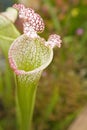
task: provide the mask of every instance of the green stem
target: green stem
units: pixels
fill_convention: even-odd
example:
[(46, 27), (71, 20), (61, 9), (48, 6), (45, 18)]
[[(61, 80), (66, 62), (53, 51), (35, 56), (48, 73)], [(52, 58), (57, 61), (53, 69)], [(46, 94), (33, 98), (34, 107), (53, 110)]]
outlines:
[(11, 107), (13, 104), (13, 84), (12, 86), (13, 82), (13, 75), (10, 68), (9, 67), (8, 62), (6, 62), (6, 69), (4, 73), (5, 74), (4, 77), (5, 86), (4, 87), (4, 97), (3, 102), (4, 100), (5, 107)]
[[(37, 86), (39, 78), (40, 78), (41, 72), (40, 73), (37, 81), (37, 76), (35, 80), (34, 78), (34, 81), (29, 81), (31, 80), (27, 77), (25, 82), (24, 83), (25, 78), (24, 80), (21, 80), (20, 76), (16, 76), (17, 86), (16, 93), (17, 109), (18, 109), (17, 112), (18, 112), (17, 115), (18, 113), (19, 124), (20, 130), (31, 130), (31, 124), (33, 112), (35, 101)], [(23, 79), (23, 77), (21, 78)]]
[(3, 93), (3, 83), (2, 72), (0, 72), (0, 99), (2, 97)]

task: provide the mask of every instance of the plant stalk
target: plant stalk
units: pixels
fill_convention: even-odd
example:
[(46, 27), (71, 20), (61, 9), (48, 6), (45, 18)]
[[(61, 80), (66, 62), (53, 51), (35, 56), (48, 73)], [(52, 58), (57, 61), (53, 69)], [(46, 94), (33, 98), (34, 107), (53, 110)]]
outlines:
[[(33, 80), (35, 81), (30, 81), (28, 77), (27, 78), (23, 80), (21, 80), (20, 76), (16, 76), (17, 85), (16, 90), (16, 96), (17, 106), (17, 110), (19, 125), (19, 129), (22, 130), (31, 130), (31, 124), (33, 113), (35, 101), (37, 87), (39, 78), (40, 78), (41, 72), (39, 74), (38, 80), (37, 77)], [(25, 75), (24, 77), (25, 78)], [(23, 79), (23, 76), (22, 78)], [(25, 80), (25, 81), (24, 83), (24, 81)]]

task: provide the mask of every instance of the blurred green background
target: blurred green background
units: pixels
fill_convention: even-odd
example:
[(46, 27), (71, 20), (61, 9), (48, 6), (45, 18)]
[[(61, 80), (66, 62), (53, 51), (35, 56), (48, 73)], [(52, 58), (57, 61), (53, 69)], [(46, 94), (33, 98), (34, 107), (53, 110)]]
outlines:
[[(16, 2), (20, 2), (24, 3), (27, 7), (31, 7), (37, 11), (43, 18), (45, 23), (45, 31), (41, 34), (40, 35), (48, 40), (48, 36), (53, 33), (59, 34), (62, 38), (62, 45), (61, 49), (55, 48), (54, 51), (54, 58), (52, 63), (51, 64), (43, 73), (38, 87), (35, 107), (33, 121), (32, 126), (32, 130), (67, 130), (70, 125), (75, 119), (79, 113), (82, 108), (86, 105), (87, 99), (87, 1), (85, 0), (21, 0), (17, 1), (13, 0), (0, 0), (0, 12), (4, 11), (7, 7), (11, 6)], [(15, 110), (15, 94), (14, 90), (15, 88), (14, 81), (11, 74), (10, 75), (10, 70), (6, 69), (6, 61), (1, 49), (0, 50), (0, 126), (1, 126), (0, 130), (16, 130), (17, 128), (17, 124)], [(12, 86), (11, 95), (7, 96), (6, 95), (6, 94), (8, 90), (6, 86), (10, 86), (8, 85)], [(11, 101), (7, 102), (7, 98), (11, 99), (9, 100)]]

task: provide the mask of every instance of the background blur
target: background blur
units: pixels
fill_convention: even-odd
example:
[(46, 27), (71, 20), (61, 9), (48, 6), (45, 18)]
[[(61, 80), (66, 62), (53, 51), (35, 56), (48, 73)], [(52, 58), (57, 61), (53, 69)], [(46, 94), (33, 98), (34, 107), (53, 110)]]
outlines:
[[(44, 38), (48, 39), (48, 37), (51, 33), (55, 33), (59, 34), (62, 38), (62, 45), (61, 49), (55, 48), (54, 51), (54, 57), (53, 61), (49, 67), (43, 72), (38, 88), (36, 101), (34, 115), (33, 119), (32, 130), (68, 130), (68, 128), (72, 122), (76, 119), (77, 115), (79, 115), (80, 111), (87, 105), (87, 1), (85, 0), (18, 0), (20, 1), (14, 0), (0, 0), (0, 11), (3, 11), (8, 7), (13, 5), (13, 3), (18, 2), (24, 3), (27, 7), (31, 7), (36, 10), (36, 12), (40, 14), (43, 18), (46, 26), (45, 29), (44, 33), (40, 34)], [(14, 87), (13, 88), (12, 95), (9, 95), (11, 99), (11, 104), (6, 103), (6, 98), (2, 94), (2, 84), (5, 87), (10, 80), (8, 80), (8, 72), (5, 71), (5, 60), (1, 50), (0, 51), (0, 124), (2, 128), (0, 128), (0, 130), (15, 130), (17, 129), (16, 122), (15, 110), (15, 106)], [(13, 80), (12, 86), (14, 86), (14, 82)], [(5, 90), (3, 91), (9, 91), (7, 90), (3, 89)]]

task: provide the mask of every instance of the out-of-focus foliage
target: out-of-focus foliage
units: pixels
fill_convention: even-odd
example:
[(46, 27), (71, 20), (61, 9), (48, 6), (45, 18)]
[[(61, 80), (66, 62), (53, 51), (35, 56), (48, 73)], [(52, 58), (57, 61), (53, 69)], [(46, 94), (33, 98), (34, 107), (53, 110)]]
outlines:
[(84, 1), (77, 0), (77, 1), (72, 0), (67, 2), (68, 1), (60, 0), (51, 1), (47, 0), (43, 0), (41, 8), (42, 11), (41, 15), (45, 18), (46, 30), (43, 35), (47, 38), (49, 33), (58, 33), (62, 35), (63, 44), (61, 49), (59, 50), (55, 47), (55, 52), (54, 59), (51, 66), (43, 73), (42, 79), (39, 85), (39, 89), (38, 90), (35, 117), (34, 115), (35, 128), (38, 130), (43, 130), (43, 129), (47, 130), (51, 129), (56, 130), (63, 130), (67, 129), (68, 125), (74, 120), (80, 109), (81, 108), (86, 104), (87, 96), (87, 58), (86, 54), (87, 50), (86, 46), (87, 42), (87, 16), (86, 18), (87, 10), (87, 3)]
[[(44, 71), (40, 82), (39, 85), (37, 93), (37, 97), (34, 115), (33, 122), (33, 128), (31, 129), (40, 130), (66, 130), (70, 124), (75, 118), (76, 116), (79, 112), (82, 107), (86, 104), (87, 100), (87, 55), (86, 57), (87, 49), (87, 4), (86, 0), (42, 0), (38, 0), (38, 5), (36, 8), (34, 5), (36, 1), (36, 0), (32, 0), (35, 1), (31, 6), (31, 7), (35, 7), (37, 12), (43, 17), (46, 27), (44, 33), (40, 35), (46, 38), (47, 39), (49, 34), (54, 33), (60, 34), (62, 36), (63, 44), (62, 42), (62, 47), (61, 49), (55, 48), (54, 51), (54, 59), (50, 66)], [(4, 104), (1, 97), (0, 106), (0, 124), (7, 130), (14, 129), (11, 125), (12, 124), (16, 124), (14, 120), (14, 106), (9, 110), (3, 108)], [(0, 50), (0, 65), (3, 70), (3, 64), (4, 58)], [(3, 81), (3, 77), (0, 70), (0, 85), (5, 81)], [(11, 120), (11, 121), (10, 126), (8, 126), (8, 119)]]

